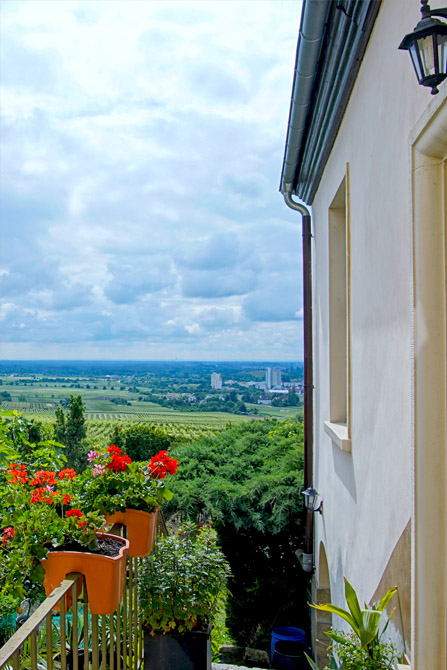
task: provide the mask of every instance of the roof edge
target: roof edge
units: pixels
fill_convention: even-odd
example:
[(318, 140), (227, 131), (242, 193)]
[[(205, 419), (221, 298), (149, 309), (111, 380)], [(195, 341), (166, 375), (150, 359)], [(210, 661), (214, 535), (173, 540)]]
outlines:
[(280, 187), (280, 193), (292, 193), (294, 189), (293, 185), (300, 152), (302, 147), (308, 112), (310, 108), (312, 93), (325, 32), (325, 26), (330, 6), (330, 0), (303, 0), (301, 19), (296, 55), (291, 101)]
[[(381, 5), (382, 0), (340, 0), (336, 3), (326, 0), (304, 0), (299, 36), (285, 151), (281, 177), (280, 191), (297, 195), (303, 201), (311, 205), (320, 182), (326, 164), (336, 139)], [(313, 23), (313, 37), (319, 43), (318, 57), (311, 60), (306, 37), (309, 21)]]

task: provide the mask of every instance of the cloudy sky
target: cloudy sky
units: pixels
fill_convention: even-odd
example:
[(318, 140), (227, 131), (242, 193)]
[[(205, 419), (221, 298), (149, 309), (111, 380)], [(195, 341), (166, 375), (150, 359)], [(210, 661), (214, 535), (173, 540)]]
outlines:
[(283, 155), (301, 6), (299, 0), (205, 0), (201, 1), (109, 0), (0, 0), (1, 59), (0, 81), (1, 137), (0, 359), (57, 359), (302, 360), (301, 218), (286, 207), (278, 190)]

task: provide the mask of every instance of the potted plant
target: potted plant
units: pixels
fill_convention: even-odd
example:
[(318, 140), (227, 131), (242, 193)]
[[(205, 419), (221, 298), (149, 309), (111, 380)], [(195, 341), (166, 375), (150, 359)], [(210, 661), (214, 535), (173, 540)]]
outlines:
[(37, 470), (26, 464), (11, 463), (4, 471), (5, 486), (1, 487), (3, 495), (3, 511), (1, 519), (5, 546), (12, 556), (22, 555), (27, 557), (35, 580), (43, 581), (47, 596), (71, 572), (84, 573), (92, 613), (105, 614), (114, 611), (120, 602), (124, 586), (125, 554), (128, 548), (127, 540), (101, 533), (106, 520), (97, 511), (85, 512), (72, 505), (76, 477), (76, 471), (68, 467), (60, 470), (41, 469)]
[(91, 466), (83, 472), (80, 499), (84, 509), (98, 510), (105, 515), (107, 524), (124, 524), (127, 529), (127, 537), (130, 543), (129, 554), (133, 557), (143, 557), (148, 555), (153, 548), (158, 511), (163, 501), (172, 499), (172, 494), (165, 485), (166, 475), (174, 475), (177, 469), (177, 461), (167, 455), (167, 451), (161, 451), (147, 462), (135, 462), (113, 443), (106, 451), (89, 451), (88, 458)]
[[(392, 670), (397, 657), (396, 649), (392, 643), (382, 641), (382, 637), (387, 627), (393, 611), (387, 621), (384, 627), (380, 630), (382, 615), (387, 605), (396, 592), (398, 587), (391, 587), (379, 603), (361, 608), (355, 590), (345, 577), (345, 597), (349, 609), (346, 610), (331, 603), (311, 606), (316, 609), (338, 615), (348, 623), (351, 629), (350, 633), (338, 630), (330, 630), (325, 633), (333, 642), (331, 649), (333, 653), (330, 668), (345, 670), (356, 670), (360, 668), (367, 670)], [(312, 670), (318, 670), (318, 666), (306, 655)]]
[(211, 627), (221, 598), (227, 595), (227, 580), (230, 574), (230, 567), (216, 541), (216, 532), (210, 527), (186, 522), (175, 533), (159, 539), (154, 551), (143, 564), (139, 574), (140, 590), (140, 606), (142, 610), (145, 631), (144, 670), (211, 670)]

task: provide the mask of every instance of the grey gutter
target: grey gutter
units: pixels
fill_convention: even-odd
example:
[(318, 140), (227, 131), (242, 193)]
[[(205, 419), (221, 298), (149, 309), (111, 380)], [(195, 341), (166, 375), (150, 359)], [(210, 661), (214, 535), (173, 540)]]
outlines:
[(312, 92), (322, 45), (325, 25), (330, 5), (329, 0), (303, 0), (302, 15), (297, 48), (294, 75), (291, 105), (290, 109), (284, 158), (281, 179), (280, 191), (289, 193), (293, 192), (293, 184), (302, 145), (308, 112), (310, 108)]
[[(313, 61), (314, 73), (304, 77), (301, 66), (296, 67), (280, 190), (283, 194), (287, 192), (295, 194), (308, 204), (312, 204), (317, 188), (337, 135), (381, 4), (381, 0), (340, 0), (332, 2), (328, 0), (307, 0), (303, 6), (302, 25), (297, 50), (297, 63), (303, 63), (307, 52), (306, 41), (301, 38), (301, 33), (308, 30), (306, 26), (309, 21), (314, 22), (314, 28), (320, 30), (320, 58)], [(323, 2), (327, 7), (326, 21), (322, 23), (316, 5), (321, 8)], [(308, 90), (312, 80), (312, 90)], [(296, 114), (301, 109), (301, 115)]]

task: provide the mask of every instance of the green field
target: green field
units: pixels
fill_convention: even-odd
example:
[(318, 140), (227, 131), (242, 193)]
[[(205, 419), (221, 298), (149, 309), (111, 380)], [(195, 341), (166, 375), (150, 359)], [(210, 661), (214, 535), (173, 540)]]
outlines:
[(60, 405), (68, 402), (71, 395), (82, 395), (87, 422), (88, 438), (91, 443), (107, 442), (115, 424), (119, 424), (124, 427), (132, 422), (142, 422), (158, 427), (170, 435), (187, 439), (196, 439), (208, 435), (214, 435), (231, 424), (266, 418), (286, 419), (290, 417), (296, 417), (299, 412), (297, 407), (287, 407), (283, 408), (257, 405), (247, 403), (247, 409), (258, 413), (245, 415), (222, 412), (182, 411), (143, 400), (147, 386), (139, 384), (138, 389), (133, 380), (115, 377), (82, 377), (53, 379), (36, 376), (17, 376), (1, 375), (0, 380), (0, 392), (5, 392), (10, 395), (11, 400), (1, 399), (1, 406), (7, 410), (17, 410), (29, 418), (33, 418), (46, 423), (55, 423), (55, 411)]
[(302, 408), (296, 407), (278, 407), (262, 405), (254, 405), (249, 403), (245, 403), (248, 409), (257, 408), (259, 417), (272, 418), (283, 419), (294, 418), (302, 414)]

